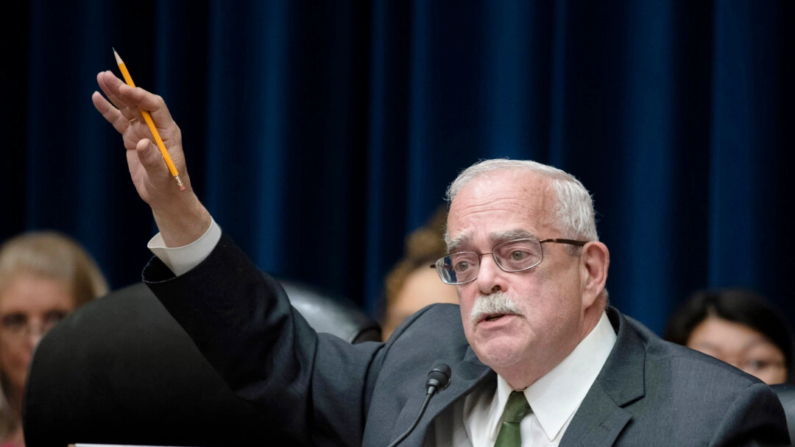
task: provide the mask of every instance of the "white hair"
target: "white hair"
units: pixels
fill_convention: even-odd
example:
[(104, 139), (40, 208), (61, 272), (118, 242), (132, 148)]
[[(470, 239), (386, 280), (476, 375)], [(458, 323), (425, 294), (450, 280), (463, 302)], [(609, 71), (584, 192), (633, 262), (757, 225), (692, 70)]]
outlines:
[(554, 191), (556, 204), (554, 213), (558, 229), (562, 232), (565, 238), (598, 241), (598, 236), (595, 221), (595, 215), (591, 196), (582, 183), (573, 176), (559, 169), (529, 160), (492, 159), (480, 161), (461, 172), (448, 188), (446, 195), (447, 200), (450, 204), (464, 186), (479, 176), (497, 171), (532, 172), (540, 174), (549, 179), (549, 187)]

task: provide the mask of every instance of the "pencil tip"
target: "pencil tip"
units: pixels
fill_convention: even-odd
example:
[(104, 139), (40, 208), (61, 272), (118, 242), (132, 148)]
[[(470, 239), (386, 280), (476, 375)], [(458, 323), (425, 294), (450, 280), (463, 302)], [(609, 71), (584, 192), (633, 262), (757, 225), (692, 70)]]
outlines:
[(113, 52), (116, 53), (116, 51), (114, 47), (112, 47)]

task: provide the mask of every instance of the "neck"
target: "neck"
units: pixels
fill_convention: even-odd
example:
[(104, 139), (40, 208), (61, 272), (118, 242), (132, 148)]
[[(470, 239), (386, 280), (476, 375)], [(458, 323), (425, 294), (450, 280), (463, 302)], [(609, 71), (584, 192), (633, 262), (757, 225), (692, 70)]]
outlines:
[(493, 369), (510, 385), (513, 390), (523, 390), (530, 386), (548, 373), (568, 357), (585, 338), (591, 333), (598, 323), (604, 310), (604, 306), (594, 305), (587, 309), (583, 316), (581, 328), (578, 337), (573, 339), (569, 344), (558, 349), (553, 350), (547, 358), (534, 358), (530, 361), (508, 368)]

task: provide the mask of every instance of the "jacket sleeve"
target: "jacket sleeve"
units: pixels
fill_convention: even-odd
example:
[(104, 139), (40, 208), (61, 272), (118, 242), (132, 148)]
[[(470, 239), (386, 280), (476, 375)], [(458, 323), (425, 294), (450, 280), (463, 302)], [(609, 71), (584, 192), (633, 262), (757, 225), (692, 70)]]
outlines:
[(143, 279), (169, 312), (186, 331), (203, 354), (234, 391), (304, 444), (325, 445), (361, 445), (367, 411), (366, 399), (378, 374), (380, 343), (350, 344), (334, 336), (316, 333), (290, 304), (282, 288), (277, 281), (262, 273), (225, 234), (210, 255), (199, 266), (176, 278), (161, 261), (155, 258), (144, 268)]

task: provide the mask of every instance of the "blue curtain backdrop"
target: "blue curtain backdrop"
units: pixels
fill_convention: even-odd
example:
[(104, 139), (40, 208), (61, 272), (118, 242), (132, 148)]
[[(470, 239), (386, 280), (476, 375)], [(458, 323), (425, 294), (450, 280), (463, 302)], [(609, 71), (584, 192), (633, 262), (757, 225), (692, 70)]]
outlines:
[(577, 175), (594, 195), (601, 238), (612, 251), (609, 285), (612, 303), (660, 333), (670, 312), (695, 288), (745, 285), (768, 296), (795, 322), (795, 301), (790, 287), (795, 253), (792, 189), (794, 100), (793, 1), (635, 1), (619, 2), (519, 1), (251, 1), (191, 0), (118, 2), (33, 0), (1, 32), (5, 44), (1, 76), (3, 150), (0, 156), (0, 240), (29, 229), (56, 229), (76, 237), (96, 257), (114, 288), (135, 282), (150, 255), (144, 245), (155, 232), (151, 215), (129, 182), (121, 140), (95, 111), (90, 100), (99, 70), (117, 69), (110, 47), (118, 49), (137, 84), (163, 96), (183, 131), (190, 173), (198, 193), (220, 224), (263, 270), (314, 284), (350, 298), (375, 313), (385, 274), (401, 254), (405, 235), (422, 224), (442, 202), (445, 187), (461, 169), (484, 157), (527, 158), (554, 165)]

